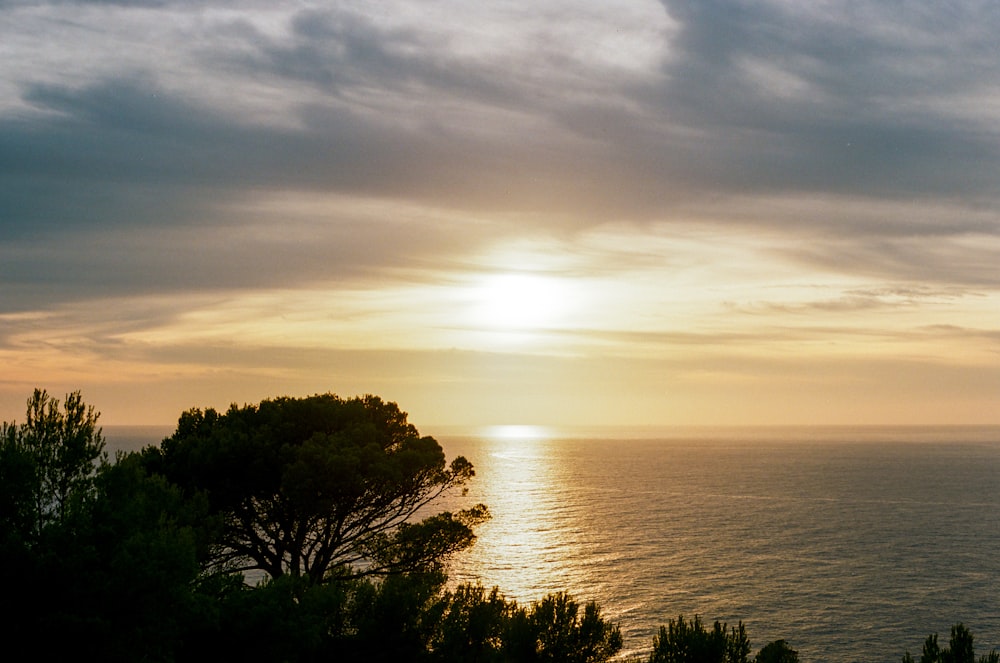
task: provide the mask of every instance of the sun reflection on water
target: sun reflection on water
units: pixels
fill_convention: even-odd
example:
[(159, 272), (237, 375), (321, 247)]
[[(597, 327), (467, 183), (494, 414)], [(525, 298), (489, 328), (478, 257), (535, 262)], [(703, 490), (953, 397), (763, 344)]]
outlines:
[(488, 482), (474, 482), (469, 497), (489, 505), (493, 518), (479, 529), (477, 544), (458, 560), (452, 574), (454, 580), (468, 583), (483, 578), (500, 587), (508, 597), (527, 602), (542, 598), (545, 594), (563, 589), (570, 564), (564, 553), (568, 543), (568, 533), (561, 523), (552, 521), (552, 514), (563, 492), (563, 477), (553, 462), (552, 432), (541, 426), (508, 425), (491, 427), (481, 432), (480, 444), (475, 447), (475, 458), (470, 458), (478, 472), (494, 479)]
[[(494, 518), (477, 529), (478, 542), (455, 559), (449, 575), (451, 583), (480, 582), (523, 604), (564, 589), (580, 601), (597, 600), (607, 618), (622, 625), (626, 655), (644, 658), (659, 625), (678, 614), (700, 614), (708, 620), (745, 621), (759, 645), (782, 637), (796, 644), (807, 660), (828, 660), (831, 648), (844, 653), (835, 660), (868, 660), (862, 652), (905, 647), (933, 630), (943, 596), (982, 621), (984, 634), (995, 632), (996, 596), (987, 578), (1000, 577), (995, 557), (997, 503), (966, 485), (993, 485), (1000, 465), (996, 443), (969, 443), (939, 444), (897, 433), (887, 442), (847, 441), (787, 432), (795, 438), (711, 436), (584, 438), (560, 429), (546, 437), (519, 426), (474, 435), (457, 434), (442, 443), (449, 457), (464, 455), (477, 469), (468, 496), (439, 506), (453, 509), (477, 502), (488, 504)], [(937, 595), (927, 595), (926, 577), (942, 578)], [(892, 617), (872, 624), (872, 607)], [(932, 482), (913, 480), (940, 472), (944, 480)], [(969, 561), (956, 565), (956, 549)]]

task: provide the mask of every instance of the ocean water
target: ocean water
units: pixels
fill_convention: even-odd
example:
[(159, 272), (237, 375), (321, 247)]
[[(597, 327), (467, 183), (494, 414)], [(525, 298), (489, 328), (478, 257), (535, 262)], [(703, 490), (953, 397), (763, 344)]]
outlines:
[(774, 639), (785, 638), (805, 662), (898, 662), (907, 649), (918, 657), (926, 635), (937, 631), (945, 644), (952, 624), (962, 621), (973, 631), (978, 655), (1000, 647), (1000, 428), (788, 428), (782, 429), (658, 431), (545, 436), (544, 431), (517, 428), (512, 434), (437, 435), (449, 458), (464, 454), (478, 472), (465, 501), (487, 503), (494, 518), (481, 528), (476, 545), (452, 564), (452, 579), (498, 586), (508, 597), (528, 602), (565, 589), (581, 601), (596, 600), (608, 616), (621, 625), (628, 654), (646, 653), (660, 624), (679, 615), (746, 625), (755, 650)]
[[(819, 428), (555, 431), (514, 427), (472, 434), (421, 429), (439, 439), (449, 459), (462, 454), (477, 468), (467, 496), (448, 498), (441, 509), (486, 502), (494, 517), (480, 528), (477, 544), (452, 562), (451, 579), (499, 587), (507, 597), (527, 602), (564, 589), (580, 601), (597, 600), (606, 615), (621, 625), (627, 654), (644, 655), (660, 625), (679, 615), (746, 625), (755, 651), (771, 640), (785, 638), (805, 663), (898, 662), (906, 649), (918, 657), (925, 636), (936, 631), (946, 643), (951, 624), (962, 621), (973, 631), (978, 655), (1000, 647), (1000, 428)], [(136, 449), (159, 442), (171, 428), (106, 429), (110, 449)]]

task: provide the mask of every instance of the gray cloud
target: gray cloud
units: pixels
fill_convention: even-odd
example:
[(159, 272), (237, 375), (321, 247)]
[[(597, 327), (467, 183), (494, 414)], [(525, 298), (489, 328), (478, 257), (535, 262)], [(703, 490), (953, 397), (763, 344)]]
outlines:
[[(36, 107), (72, 115), (78, 124), (47, 127), (50, 134), (96, 127), (114, 135), (95, 135), (78, 149), (121, 160), (133, 176), (190, 177), (248, 187), (265, 178), (409, 197), (423, 197), (452, 205), (562, 209), (579, 217), (635, 215), (662, 216), (694, 191), (719, 195), (801, 192), (905, 199), (943, 194), (995, 201), (998, 150), (989, 114), (960, 101), (996, 83), (997, 73), (987, 57), (996, 14), (945, 17), (965, 42), (956, 47), (955, 33), (940, 31), (940, 16), (858, 5), (836, 17), (765, 3), (701, 3), (666, 7), (680, 25), (661, 73), (652, 72), (643, 83), (595, 77), (586, 84), (596, 95), (574, 98), (580, 90), (544, 89), (564, 82), (557, 74), (531, 79), (522, 72), (549, 63), (525, 61), (518, 52), (486, 60), (452, 55), (433, 42), (441, 36), (423, 26), (386, 27), (346, 10), (304, 10), (289, 19), (289, 33), (277, 38), (248, 26), (215, 46), (198, 46), (205, 68), (228, 66), (241, 83), (252, 77), (295, 99), (295, 84), (304, 81), (319, 91), (303, 98), (297, 112), (308, 130), (300, 132), (232, 125), (239, 111), (211, 116), (172, 92), (137, 83), (95, 85), (80, 92), (33, 86), (23, 96)], [(129, 149), (155, 152), (155, 162), (130, 163)], [(51, 169), (74, 155), (56, 152), (45, 160)], [(477, 117), (499, 130), (493, 135), (473, 125)], [(178, 169), (177, 158), (185, 145), (190, 158)], [(460, 106), (464, 117), (450, 116)]]
[[(59, 295), (243, 286), (313, 280), (326, 270), (343, 275), (462, 251), (461, 226), (446, 225), (426, 232), (421, 224), (331, 215), (310, 220), (320, 241), (277, 245), (253, 241), (248, 228), (287, 223), (281, 216), (236, 218), (233, 203), (267, 191), (293, 191), (380, 198), (439, 209), (505, 215), (556, 233), (610, 220), (669, 221), (676, 218), (784, 233), (805, 243), (779, 253), (811, 265), (897, 278), (995, 286), (996, 249), (923, 240), (999, 234), (997, 112), (984, 102), (1000, 82), (996, 42), (1000, 13), (990, 5), (970, 4), (946, 8), (858, 2), (823, 10), (784, 3), (663, 3), (678, 27), (665, 38), (661, 67), (626, 76), (584, 68), (567, 53), (554, 53), (537, 39), (503, 53), (464, 55), (447, 48), (456, 26), (384, 21), (339, 7), (277, 13), (282, 29), (268, 31), (246, 18), (229, 18), (192, 30), (188, 65), (151, 61), (140, 52), (122, 52), (119, 76), (103, 71), (75, 86), (56, 82), (26, 61), (16, 80), (25, 112), (0, 116), (0, 277), (7, 292), (36, 293), (47, 284), (61, 283)], [(138, 2), (172, 15), (193, 11), (187, 3)], [(247, 110), (273, 98), (277, 122)], [(111, 33), (124, 3), (110, 3), (105, 16)], [(177, 72), (191, 66), (205, 74), (182, 84)], [(772, 202), (786, 194), (798, 195), (802, 205), (776, 206)], [(85, 51), (86, 29), (74, 47)]]
[(692, 131), (701, 150), (692, 162), (702, 186), (750, 190), (807, 191), (873, 196), (977, 195), (994, 199), (997, 192), (997, 141), (994, 112), (964, 99), (992, 91), (1000, 77), (996, 62), (995, 35), (1000, 15), (993, 6), (969, 3), (954, 7), (917, 7), (909, 3), (847, 3), (823, 7), (782, 3), (664, 2), (667, 10), (681, 25), (672, 55), (664, 65), (665, 84), (647, 91), (649, 105)]
[[(928, 304), (954, 303), (963, 299), (980, 297), (982, 293), (956, 288), (943, 288), (917, 285), (848, 289), (830, 297), (792, 303), (767, 301), (735, 302), (729, 304), (730, 310), (740, 313), (769, 315), (775, 313), (784, 313), (802, 315), (810, 318), (827, 313), (847, 313), (899, 309), (913, 309)], [(835, 332), (832, 328), (816, 328), (816, 332)]]
[(972, 288), (995, 288), (1000, 286), (1000, 276), (995, 267), (1000, 259), (1000, 249), (993, 235), (992, 241), (977, 241), (975, 234), (963, 241), (946, 241), (939, 237), (891, 239), (881, 239), (869, 237), (825, 241), (786, 250), (783, 254), (809, 266), (885, 279), (944, 284), (954, 284)]
[(221, 221), (205, 226), (121, 228), (6, 241), (0, 244), (0, 277), (4, 291), (0, 313), (32, 310), (88, 299), (107, 300), (98, 307), (102, 312), (117, 297), (236, 292), (246, 290), (293, 288), (298, 286), (348, 284), (362, 287), (404, 279), (412, 282), (429, 277), (431, 270), (449, 268), (445, 255), (460, 255), (496, 235), (487, 227), (482, 235), (451, 220), (436, 223), (401, 213), (400, 218), (375, 219), (353, 212), (332, 212), (328, 217), (311, 212), (297, 217), (290, 214), (278, 220), (256, 216), (252, 211), (237, 207), (215, 211)]

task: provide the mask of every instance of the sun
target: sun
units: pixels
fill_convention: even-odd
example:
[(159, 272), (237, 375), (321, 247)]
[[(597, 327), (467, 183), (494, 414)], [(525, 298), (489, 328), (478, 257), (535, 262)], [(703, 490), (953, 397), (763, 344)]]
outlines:
[(570, 291), (565, 283), (554, 277), (529, 273), (506, 273), (486, 276), (474, 290), (473, 318), (475, 323), (492, 329), (513, 330), (541, 329), (555, 325), (567, 310), (570, 304)]

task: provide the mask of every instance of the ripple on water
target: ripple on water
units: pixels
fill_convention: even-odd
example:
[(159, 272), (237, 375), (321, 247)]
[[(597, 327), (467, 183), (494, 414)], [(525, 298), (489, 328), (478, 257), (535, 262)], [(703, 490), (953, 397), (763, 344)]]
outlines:
[(707, 621), (746, 622), (755, 647), (785, 637), (806, 661), (898, 661), (904, 650), (918, 651), (928, 632), (946, 633), (952, 624), (962, 620), (972, 629), (981, 653), (1000, 644), (1000, 555), (993, 554), (1000, 546), (1000, 443), (929, 442), (925, 433), (880, 431), (877, 437), (857, 441), (846, 431), (834, 439), (800, 431), (801, 440), (758, 435), (753, 439), (608, 439), (458, 438), (442, 440), (448, 455), (466, 455), (478, 472), (467, 500), (486, 502), (494, 518), (480, 529), (478, 544), (456, 561), (451, 576), (458, 581), (479, 580), (520, 601), (534, 601), (553, 591), (569, 590), (579, 600), (598, 600), (607, 615), (622, 624), (628, 652), (645, 651), (659, 625), (678, 615), (700, 614)]

